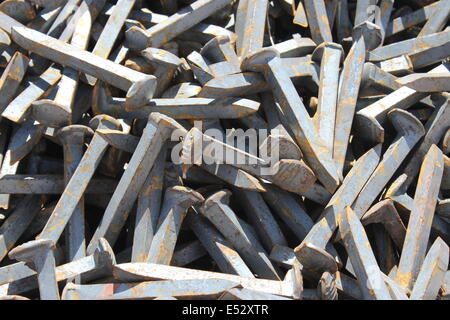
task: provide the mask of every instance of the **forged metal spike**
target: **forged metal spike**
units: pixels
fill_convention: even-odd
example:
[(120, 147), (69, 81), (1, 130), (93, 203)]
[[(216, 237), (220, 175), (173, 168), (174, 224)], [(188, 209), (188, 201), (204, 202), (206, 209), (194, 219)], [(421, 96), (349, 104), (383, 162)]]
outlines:
[(24, 25), (7, 14), (3, 12), (0, 9), (0, 28), (6, 32), (9, 36), (11, 36), (11, 32), (13, 27), (24, 27)]
[[(0, 189), (2, 193), (6, 195), (13, 194), (63, 194), (65, 186), (63, 175), (45, 174), (36, 175), (32, 174), (19, 174), (2, 172), (0, 175)], [(94, 194), (111, 194), (114, 190), (117, 184), (114, 180), (102, 178), (103, 179), (92, 179), (87, 188), (85, 193)], [(5, 167), (4, 171), (6, 171), (6, 167), (4, 163), (2, 167)], [(14, 166), (19, 164), (17, 162)]]
[(187, 213), (187, 209), (193, 205), (204, 201), (203, 196), (194, 190), (185, 187), (175, 186), (166, 190), (165, 192), (163, 204), (159, 218), (157, 229), (150, 246), (148, 257), (146, 262), (162, 264), (168, 265), (171, 261), (178, 235), (183, 221)]
[[(88, 184), (108, 147), (108, 143), (98, 134), (94, 134), (92, 139), (78, 166), (67, 185), (54, 210), (45, 227), (37, 238), (40, 239), (48, 239), (57, 241), (71, 217), (85, 191)], [(116, 119), (106, 116), (97, 116), (90, 121), (93, 123), (98, 123), (98, 128), (111, 128), (115, 129), (120, 126)]]
[(20, 127), (10, 139), (9, 147), (10, 153), (10, 164), (13, 164), (27, 156), (32, 150), (39, 142), (44, 132), (45, 128), (44, 126), (38, 123), (33, 120), (29, 120), (22, 124)]
[[(297, 24), (303, 27), (308, 27), (308, 22), (306, 12), (302, 1), (301, 0), (298, 4), (297, 8), (294, 11), (294, 18), (293, 23), (296, 24)], [(293, 6), (295, 5), (295, 2), (294, 1)]]
[(334, 275), (329, 273), (330, 272), (324, 272), (321, 277), (317, 288), (318, 294), (321, 298), (323, 300), (337, 300), (338, 298), (338, 294)]
[(383, 158), (361, 191), (358, 197), (351, 206), (356, 216), (361, 217), (370, 207), (377, 196), (383, 189), (394, 174), (413, 147), (425, 133), (423, 125), (414, 116), (403, 110), (395, 109), (388, 114), (392, 123), (397, 130), (398, 134), (395, 140), (384, 153)]
[(22, 23), (27, 23), (36, 18), (36, 13), (35, 9), (28, 1), (20, 0), (4, 0), (0, 5), (0, 11), (1, 11)]
[(441, 149), (443, 153), (443, 154), (448, 155), (450, 152), (450, 129), (448, 129), (445, 133), (443, 138), (442, 141), (441, 145)]
[(198, 0), (179, 11), (171, 16), (162, 23), (157, 24), (149, 29), (145, 30), (135, 27), (131, 28), (125, 32), (128, 45), (133, 49), (140, 50), (144, 49), (147, 47), (153, 47), (157, 48), (164, 44), (195, 25), (214, 13), (222, 9), (229, 4), (232, 0)]
[(352, 33), (353, 26), (349, 16), (348, 5), (348, 0), (342, 0), (338, 2), (338, 6), (336, 16), (336, 30), (338, 43), (342, 43), (344, 39), (349, 37), (353, 34)]
[[(183, 150), (181, 156), (181, 162), (188, 164), (194, 163), (195, 164), (200, 163), (201, 159), (195, 159), (196, 146), (198, 145), (202, 147), (201, 153), (205, 163), (210, 164), (228, 162), (223, 160), (221, 155), (225, 154), (227, 159), (233, 159), (231, 165), (246, 171), (251, 174), (265, 179), (289, 191), (296, 192), (300, 192), (308, 190), (315, 181), (315, 177), (312, 171), (301, 161), (289, 159), (283, 159), (273, 164), (271, 168), (267, 167), (267, 161), (261, 158), (256, 157), (250, 154), (218, 140), (203, 134), (196, 128), (192, 128), (186, 136), (183, 142)], [(218, 152), (220, 149), (222, 153)]]
[(356, 8), (354, 25), (356, 26), (365, 21), (373, 22), (373, 16), (371, 16), (373, 13), (371, 9), (377, 4), (377, 0), (357, 0)]
[(301, 254), (302, 247), (309, 243), (321, 249), (325, 249), (334, 232), (338, 226), (339, 218), (345, 207), (353, 203), (371, 175), (376, 168), (379, 162), (381, 150), (381, 146), (379, 145), (370, 150), (356, 161), (352, 169), (346, 176), (341, 186), (333, 196), (319, 218), (316, 224), (311, 229), (303, 240), (301, 244), (295, 249), (297, 253), (300, 253), (300, 257), (306, 257), (299, 260), (305, 267), (312, 266), (308, 269), (313, 269), (316, 264), (312, 257), (305, 254)]
[(319, 151), (324, 149), (324, 142), (320, 138), (316, 136), (316, 131), (308, 114), (294, 86), (280, 65), (281, 61), (277, 52), (273, 49), (263, 49), (246, 57), (243, 61), (241, 66), (243, 70), (258, 71), (263, 72), (266, 79), (269, 84), (274, 91), (274, 94), (286, 116), (290, 129), (294, 132), (295, 138), (301, 149), (309, 165), (310, 165), (317, 177), (328, 191), (333, 192), (339, 184), (339, 177), (330, 155)]
[(126, 221), (140, 190), (158, 155), (164, 143), (170, 136), (173, 130), (177, 129), (181, 126), (171, 118), (157, 113), (151, 113), (148, 119), (147, 125), (136, 149), (125, 171), (122, 176), (98, 227), (88, 246), (87, 250), (88, 254), (93, 252), (96, 248), (100, 238), (105, 238), (112, 245), (114, 245), (119, 233)]
[(17, 51), (13, 56), (9, 62), (0, 79), (0, 110), (2, 113), (14, 97), (23, 79), (28, 67), (29, 58)]
[(265, 279), (249, 278), (228, 274), (194, 269), (147, 263), (126, 263), (114, 266), (113, 274), (115, 279), (122, 281), (171, 280), (198, 279), (222, 279), (231, 281), (239, 284), (244, 288), (287, 297), (293, 297), (294, 293), (292, 286), (288, 285), (282, 281), (277, 281)]
[(68, 1), (66, 0), (33, 0), (29, 1), (43, 8), (54, 8), (59, 7), (63, 5)]
[(325, 3), (326, 7), (327, 15), (331, 30), (333, 29), (337, 12), (338, 4), (339, 1), (337, 0), (327, 0)]
[(432, 34), (441, 31), (445, 26), (447, 22), (450, 17), (450, 1), (446, 0), (441, 0), (434, 8), (432, 13), (418, 35), (420, 37)]
[[(313, 244), (309, 242), (302, 242), (299, 246), (294, 249), (295, 254), (299, 262), (300, 261), (307, 261), (305, 268), (309, 271), (315, 273), (318, 277), (325, 272), (329, 272), (333, 274), (337, 272), (338, 266), (335, 258), (329, 253), (322, 248), (318, 247)], [(314, 261), (314, 265), (310, 264), (309, 261)]]
[(200, 94), (202, 87), (195, 83), (191, 82), (184, 82), (173, 86), (169, 88), (163, 93), (161, 97), (167, 99), (171, 98), (174, 99), (178, 98), (181, 99), (192, 98), (197, 97), (201, 97)]
[(32, 29), (37, 30), (44, 33), (48, 32), (49, 29), (63, 8), (62, 6), (59, 6), (51, 8), (53, 7), (44, 8), (40, 11), (37, 13), (37, 17), (32, 21), (28, 24), (28, 27)]
[(255, 113), (259, 107), (259, 103), (251, 100), (239, 98), (211, 99), (205, 98), (167, 99), (151, 99), (148, 104), (138, 109), (130, 109), (128, 112), (123, 109), (125, 102), (124, 98), (114, 98), (109, 100), (109, 103), (104, 104), (103, 112), (107, 114), (113, 114), (125, 119), (131, 119), (136, 118), (141, 119), (145, 119), (153, 112), (158, 112), (177, 119), (189, 119), (193, 120), (200, 119), (215, 119), (219, 118), (226, 119), (231, 119), (244, 117)]
[(172, 80), (176, 70), (182, 63), (181, 59), (180, 59), (175, 55), (165, 50), (153, 48), (148, 48), (139, 53), (153, 66), (155, 66), (155, 70), (152, 74), (158, 79), (158, 82), (155, 91), (154, 96), (159, 97), (165, 91)]
[(34, 81), (30, 82), (28, 86), (19, 94), (13, 99), (2, 113), (2, 116), (16, 123), (20, 123), (25, 121), (31, 111), (31, 106), (34, 101), (38, 99), (49, 89), (60, 80), (61, 76), (60, 70), (54, 67), (50, 67)]
[(438, 237), (429, 250), (424, 260), (411, 293), (410, 300), (435, 300), (438, 295), (440, 287), (443, 284), (448, 266), (449, 253), (449, 249), (446, 243), (442, 239)]
[(442, 217), (445, 218), (449, 219), (450, 217), (450, 199), (447, 199), (439, 201), (436, 207), (436, 214), (437, 214)]
[(167, 152), (167, 149), (163, 147), (159, 154), (142, 187), (138, 196), (137, 203), (136, 219), (134, 233), (131, 261), (134, 262), (145, 262), (148, 258), (148, 253), (157, 229), (157, 224), (160, 212), (162, 197), (164, 172), (165, 160)]
[(29, 299), (28, 298), (16, 295), (7, 295), (0, 297), (1, 300), (31, 300)]
[(119, 130), (105, 129), (97, 129), (96, 132), (98, 134), (105, 140), (113, 147), (117, 149), (125, 151), (129, 153), (133, 153), (138, 145), (140, 138), (128, 133)]
[(392, 200), (387, 199), (377, 203), (365, 213), (361, 219), (362, 224), (365, 226), (369, 224), (376, 223), (381, 223), (389, 234), (392, 239), (396, 245), (398, 249), (401, 249), (404, 242), (405, 237), (406, 233), (406, 229), (396, 209)]
[(260, 277), (264, 277), (268, 279), (279, 279), (277, 272), (269, 260), (268, 256), (260, 243), (254, 241), (243, 228), (232, 209), (228, 205), (228, 200), (231, 194), (228, 190), (218, 192), (206, 199), (200, 210), (200, 212), (212, 222), (215, 226), (237, 250), (242, 256), (244, 260), (248, 263), (250, 268), (254, 270)]
[(153, 95), (156, 85), (156, 77), (140, 73), (125, 67), (86, 51), (77, 49), (77, 47), (30, 29), (17, 27), (13, 28), (12, 37), (15, 42), (25, 49), (30, 50), (55, 62), (58, 62), (82, 72), (86, 73), (121, 89), (127, 92), (126, 104), (130, 106), (140, 106), (145, 104)]
[(273, 45), (272, 47), (280, 53), (280, 58), (302, 57), (312, 53), (316, 47), (316, 43), (311, 39), (302, 37), (298, 34), (294, 34), (292, 39), (281, 42)]
[[(217, 98), (224, 98), (232, 96), (243, 96), (268, 91), (269, 88), (265, 78), (257, 73), (249, 72), (240, 73), (218, 76), (213, 78), (204, 83), (201, 91), (198, 96), (200, 97)], [(318, 68), (311, 60), (303, 62), (297, 61), (296, 58), (282, 58), (282, 63), (286, 66), (285, 69), (291, 79), (297, 82), (304, 80), (314, 84), (318, 83)]]
[[(91, 23), (87, 21), (91, 15), (96, 17), (106, 1), (101, 0), (99, 1), (91, 0), (69, 0), (61, 11), (55, 21), (47, 32), (47, 35), (51, 37), (56, 38), (64, 42), (70, 42), (70, 41), (76, 30), (78, 27), (78, 34), (74, 37), (83, 39), (85, 35), (84, 27), (90, 27)], [(32, 62), (31, 70), (36, 74), (40, 74), (53, 63), (44, 57), (32, 52), (31, 56)], [(81, 22), (86, 20), (86, 24)]]
[(250, 221), (255, 228), (266, 250), (270, 250), (276, 245), (287, 246), (287, 242), (271, 212), (260, 193), (254, 191), (242, 190), (243, 191), (235, 190), (236, 198), (244, 205), (242, 207)]
[[(62, 128), (58, 131), (57, 136), (63, 145), (64, 155), (64, 173), (66, 185), (68, 183), (78, 166), (83, 156), (83, 149), (86, 138), (94, 135), (93, 130), (88, 127), (79, 125), (73, 125)], [(81, 258), (85, 256), (85, 226), (84, 198), (81, 198), (76, 208), (74, 209), (65, 231), (66, 241), (65, 241), (67, 253), (66, 256), (69, 262)], [(75, 282), (79, 283), (79, 278)]]
[(363, 227), (358, 218), (350, 207), (346, 207), (344, 214), (340, 215), (339, 220), (339, 229), (346, 249), (357, 277), (362, 293), (365, 299), (374, 300), (392, 300), (385, 283), (382, 278), (381, 273), (374, 256), (368, 239)]
[(387, 276), (382, 272), (381, 274), (383, 278), (385, 284), (388, 289), (391, 296), (392, 300), (409, 300), (409, 296), (407, 295), (411, 292), (405, 288), (401, 286), (388, 276)]
[(186, 60), (191, 69), (196, 80), (202, 85), (203, 85), (215, 77), (213, 72), (210, 67), (211, 63), (208, 61), (196, 51), (192, 51), (186, 58)]
[(450, 77), (450, 73), (437, 73), (433, 74), (425, 73), (414, 73), (398, 80), (401, 84), (419, 92), (435, 92), (450, 91), (450, 87), (449, 83)]
[(267, 13), (269, 4), (269, 0), (245, 0), (245, 7), (240, 6), (238, 10), (239, 14), (236, 15), (235, 28), (237, 36), (236, 47), (237, 54), (241, 59), (249, 54), (262, 48), (263, 44), (266, 22)]
[(234, 45), (231, 40), (228, 36), (219, 36), (214, 38), (205, 44), (200, 51), (200, 54), (208, 60), (216, 63), (221, 62), (227, 62), (239, 72), (240, 71), (239, 67), (240, 67), (239, 59), (234, 49)]
[(40, 210), (41, 202), (39, 196), (28, 195), (23, 199), (15, 209), (2, 224), (0, 227), (0, 261), (7, 255), (8, 251), (12, 249), (16, 242), (25, 231), (36, 216)]
[(242, 170), (230, 165), (222, 164), (208, 164), (202, 163), (201, 168), (233, 186), (241, 189), (248, 190), (263, 192), (265, 191), (265, 189), (261, 182), (256, 178), (250, 174)]
[[(3, 161), (0, 171), (1, 176), (8, 175), (15, 175), (17, 172), (20, 161), (16, 162), (13, 165), (11, 162), (12, 157), (10, 145), (12, 141), (10, 141), (6, 150), (4, 154)], [(2, 193), (1, 195), (0, 193), (0, 208), (5, 210), (9, 209), (10, 203), (10, 194), (6, 193)], [(17, 134), (18, 128), (14, 127), (11, 134), (13, 137)], [(1, 192), (5, 192), (7, 191), (3, 191)]]
[(333, 159), (336, 163), (338, 174), (342, 175), (354, 116), (366, 53), (378, 45), (381, 40), (381, 32), (379, 27), (371, 22), (366, 21), (356, 25), (353, 31), (354, 42), (344, 62), (343, 69), (341, 74), (336, 114), (333, 148)]
[[(235, 33), (224, 28), (216, 25), (205, 23), (198, 23), (193, 26), (184, 32), (177, 36), (178, 39), (182, 39), (187, 40), (195, 39), (203, 43), (205, 43), (217, 36), (222, 36), (220, 35), (228, 36), (235, 44), (237, 35)], [(150, 27), (168, 20), (169, 18), (168, 16), (157, 13), (152, 12), (146, 8), (142, 8), (139, 10), (132, 10), (129, 16), (130, 19), (136, 20), (142, 23), (145, 27), (150, 28)], [(106, 15), (110, 15), (115, 6), (110, 6), (109, 9), (107, 4), (108, 9), (105, 13)]]
[(215, 261), (222, 272), (229, 274), (235, 274), (243, 277), (254, 278), (253, 274), (237, 252), (232, 246), (206, 218), (198, 214), (188, 213), (186, 221), (190, 228), (195, 234), (209, 254)]
[(380, 28), (380, 29), (382, 36), (382, 40), (380, 44), (381, 46), (383, 43), (385, 38), (386, 32), (386, 30), (390, 21), (392, 10), (393, 10), (394, 0), (382, 0), (379, 5), (377, 12), (375, 12), (375, 22)]
[(330, 25), (328, 18), (324, 0), (304, 0), (303, 2), (306, 13), (307, 14), (308, 24), (311, 34), (313, 41), (318, 45), (324, 42), (333, 42)]
[(262, 193), (262, 196), (268, 205), (285, 223), (288, 228), (291, 229), (299, 241), (303, 240), (310, 230), (313, 228), (314, 222), (306, 212), (299, 204), (293, 195), (272, 185), (265, 184), (266, 192)]
[(394, 43), (374, 49), (368, 53), (367, 60), (371, 62), (376, 62), (385, 60), (396, 57), (402, 55), (407, 55), (411, 57), (412, 54), (423, 52), (423, 51), (432, 49), (441, 50), (442, 52), (446, 52), (444, 48), (448, 44), (450, 37), (450, 30), (444, 31), (417, 38), (410, 39)]
[(303, 280), (302, 271), (303, 267), (297, 262), (295, 262), (291, 269), (287, 271), (287, 272), (283, 281), (285, 283), (292, 286), (294, 294), (293, 293), (293, 298), (297, 300), (301, 300), (303, 291), (304, 290), (303, 285)]
[(11, 259), (32, 263), (34, 269), (35, 268), (38, 275), (39, 287), (40, 296), (41, 300), (58, 300), (60, 299), (55, 272), (55, 257), (53, 251), (55, 247), (54, 241), (45, 239), (46, 240), (34, 240), (21, 245), (13, 249), (8, 254)]
[(411, 60), (408, 56), (404, 55), (397, 57), (376, 63), (382, 70), (391, 74), (397, 76), (407, 75), (413, 72), (414, 67)]
[[(285, 128), (281, 122), (279, 115), (274, 108), (275, 102), (272, 94), (266, 93), (262, 93), (261, 96), (262, 101), (261, 105), (262, 107), (268, 123), (268, 127), (271, 131), (270, 135), (264, 140), (260, 144), (260, 150), (271, 150), (272, 142), (278, 144), (278, 151), (280, 159), (293, 159), (300, 160), (304, 157), (300, 149)], [(272, 130), (276, 130), (277, 134), (273, 134)]]
[(443, 158), (442, 153), (436, 145), (432, 145), (424, 159), (422, 166), (414, 199), (414, 202), (409, 221), (405, 239), (396, 276), (397, 281), (403, 286), (412, 289), (419, 273), (420, 267), (424, 260), (434, 212), (440, 184), (443, 172)]
[(386, 37), (389, 37), (399, 33), (409, 28), (413, 27), (422, 23), (428, 20), (434, 12), (435, 8), (439, 2), (434, 2), (430, 4), (420, 8), (415, 11), (406, 13), (406, 14), (396, 17), (391, 20), (386, 30)]
[(282, 159), (272, 165), (272, 171), (267, 175), (256, 172), (249, 166), (241, 167), (245, 170), (275, 184), (285, 190), (300, 194), (307, 192), (313, 186), (316, 181), (316, 178), (313, 171), (301, 160), (289, 159)]
[[(392, 200), (404, 210), (408, 211), (412, 211), (413, 205), (414, 200), (407, 194), (407, 190), (409, 186), (406, 182), (407, 182), (407, 174), (402, 174), (395, 180), (387, 190), (384, 197)], [(450, 233), (447, 226), (447, 222), (446, 222), (438, 216), (434, 214), (431, 227), (433, 233), (442, 238), (446, 241), (450, 241)], [(444, 171), (445, 173), (445, 166)]]
[(450, 46), (448, 42), (441, 47), (433, 47), (427, 48), (422, 51), (418, 52), (413, 52), (408, 54), (408, 57), (410, 60), (414, 70), (416, 70), (424, 68), (440, 62), (444, 60), (449, 58), (449, 52)]
[(11, 45), (11, 41), (9, 35), (4, 30), (0, 29), (0, 53), (1, 53), (5, 50)]
[(200, 280), (195, 279), (191, 280), (176, 280), (154, 281), (135, 283), (121, 283), (78, 285), (69, 282), (64, 289), (62, 295), (62, 300), (119, 300), (153, 298), (160, 296), (170, 296), (190, 298), (200, 297), (207, 298), (211, 298), (219, 296), (225, 291), (236, 287), (236, 283), (228, 280), (220, 279), (204, 279)]
[[(53, 127), (58, 127), (70, 124), (72, 111), (74, 108), (74, 104), (78, 87), (79, 75), (78, 71), (70, 67), (65, 67), (62, 72), (61, 79), (58, 84), (57, 92), (54, 99), (45, 99), (36, 101), (32, 103), (32, 108), (31, 117), (43, 124)], [(92, 23), (98, 14), (100, 8), (104, 5), (105, 1), (101, 0), (102, 1), (84, 2), (79, 6), (85, 9), (83, 13), (78, 19), (75, 26), (71, 40), (72, 45), (82, 50), (86, 50), (89, 43)]]
[(333, 145), (335, 129), (336, 111), (339, 77), (339, 67), (342, 60), (343, 50), (341, 46), (333, 43), (322, 42), (315, 50), (312, 57), (313, 60), (321, 62), (320, 79), (317, 110), (314, 117), (319, 134), (326, 144), (326, 146), (331, 153), (333, 152)]
[[(385, 120), (388, 113), (395, 108), (407, 109), (427, 96), (427, 93), (421, 93), (406, 86), (403, 86), (383, 98), (378, 100), (374, 103), (357, 112), (355, 118), (355, 124), (358, 130), (364, 132), (364, 138), (370, 141), (380, 142), (384, 142), (384, 130), (381, 124)], [(428, 72), (431, 73), (438, 73), (449, 72), (447, 65), (441, 65)]]
[(450, 119), (450, 99), (447, 99), (442, 105), (436, 108), (425, 125), (426, 133), (424, 138), (409, 161), (404, 171), (407, 176), (407, 180), (405, 183), (408, 187), (416, 177), (419, 172), (421, 164), (425, 156), (432, 144), (438, 144), (448, 128), (448, 124)]
[(69, 22), (68, 19), (78, 8), (81, 1), (82, 0), (67, 0), (56, 18), (53, 22), (49, 29), (45, 32), (49, 35), (53, 37), (57, 37), (60, 36), (66, 26), (66, 23)]
[(296, 256), (294, 251), (290, 248), (283, 246), (277, 244), (277, 245), (273, 246), (272, 250), (271, 250), (269, 258), (273, 261), (278, 263), (286, 268), (290, 269), (295, 263), (299, 263)]
[[(126, 18), (128, 17), (135, 3), (135, 0), (119, 0), (114, 7), (110, 16), (97, 41), (92, 53), (103, 58), (108, 58), (113, 48), (115, 42), (118, 37)], [(86, 76), (88, 84), (92, 86), (96, 84), (96, 79), (91, 76)]]
[(366, 91), (375, 89), (381, 93), (388, 94), (402, 87), (402, 85), (397, 82), (398, 78), (386, 72), (374, 64), (367, 61), (364, 65), (359, 95), (365, 95)]
[(207, 255), (207, 251), (204, 248), (200, 241), (196, 240), (187, 243), (179, 246), (175, 251), (171, 261), (170, 265), (179, 266), (181, 267), (189, 264)]
[[(102, 244), (98, 250), (92, 255), (58, 266), (55, 270), (56, 280), (58, 282), (77, 277), (82, 276), (83, 281), (89, 281), (111, 275), (113, 265), (116, 265), (114, 253), (105, 239), (102, 239)], [(23, 262), (19, 262), (0, 268), (0, 283), (2, 283), (2, 287), (7, 287), (8, 294), (20, 294), (34, 289), (38, 287), (36, 276), (36, 272)]]
[(401, 174), (398, 178), (394, 180), (391, 185), (386, 191), (384, 198), (393, 200), (394, 202), (398, 204), (403, 208), (407, 210), (411, 210), (413, 206), (413, 199), (407, 194), (408, 186), (406, 183), (408, 176), (405, 174)]

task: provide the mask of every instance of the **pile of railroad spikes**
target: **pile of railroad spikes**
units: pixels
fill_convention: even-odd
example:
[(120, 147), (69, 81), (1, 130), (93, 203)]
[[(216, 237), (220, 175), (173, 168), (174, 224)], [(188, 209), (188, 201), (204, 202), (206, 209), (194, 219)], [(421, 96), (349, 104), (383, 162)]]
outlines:
[[(317, 300), (358, 299), (450, 299), (449, 247), (450, 241), (450, 157), (450, 51), (450, 0), (195, 0), (10, 0), (0, 1), (0, 209), (0, 299), (216, 299)], [(239, 132), (250, 129), (269, 132), (256, 140), (257, 150), (249, 139), (235, 143)], [(245, 162), (221, 162), (218, 149)]]

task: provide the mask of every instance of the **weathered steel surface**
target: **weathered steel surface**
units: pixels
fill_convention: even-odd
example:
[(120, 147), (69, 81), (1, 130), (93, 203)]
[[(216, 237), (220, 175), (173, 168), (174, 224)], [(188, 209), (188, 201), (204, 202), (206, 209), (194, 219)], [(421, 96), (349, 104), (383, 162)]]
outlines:
[(370, 246), (369, 241), (362, 225), (358, 218), (350, 207), (346, 207), (344, 212), (339, 219), (339, 228), (342, 238), (358, 280), (364, 297), (369, 300), (373, 299), (378, 300), (390, 300), (390, 294), (382, 278), (380, 269), (379, 268)]
[[(53, 239), (57, 240), (60, 236), (71, 217), (85, 191), (87, 186), (100, 162), (101, 158), (108, 148), (108, 143), (96, 133), (94, 135), (76, 170), (67, 184), (65, 189), (45, 227), (38, 238), (43, 239)], [(116, 119), (107, 116), (99, 119), (100, 123), (99, 128), (118, 128), (119, 125)]]
[(287, 120), (296, 140), (303, 152), (308, 163), (312, 168), (319, 179), (327, 190), (331, 192), (335, 191), (339, 184), (339, 176), (330, 154), (321, 152), (324, 147), (324, 143), (322, 139), (316, 135), (317, 130), (313, 126), (313, 124), (292, 82), (281, 67), (279, 54), (276, 50), (264, 49), (249, 56), (244, 59), (241, 67), (246, 70), (263, 72), (264, 76), (274, 92), (274, 94), (286, 116)]
[(246, 231), (241, 222), (228, 204), (231, 191), (225, 190), (217, 193), (206, 199), (200, 210), (200, 212), (212, 222), (215, 226), (237, 250), (243, 257), (243, 258), (256, 273), (268, 279), (280, 279), (277, 271), (269, 260), (268, 255), (259, 242), (256, 237)]
[(450, 0), (377, 1), (373, 0), (151, 0), (9, 0), (0, 2), (0, 112), (0, 189), (0, 300), (59, 299), (61, 292), (64, 299), (111, 299), (334, 300), (358, 299), (445, 300), (449, 298), (448, 249), (450, 242), (450, 97), (449, 93)]
[(223, 279), (238, 283), (245, 288), (283, 296), (292, 297), (294, 293), (292, 287), (288, 285), (283, 281), (279, 281), (264, 279), (259, 279), (243, 277), (235, 275), (200, 270), (176, 267), (156, 264), (144, 263), (127, 263), (114, 266), (113, 272), (115, 279), (123, 281), (140, 281), (162, 279), (172, 280), (193, 279)]
[(9, 252), (9, 258), (17, 260), (32, 263), (38, 274), (39, 288), (41, 300), (60, 300), (59, 290), (57, 284), (55, 270), (55, 258), (54, 254), (55, 242), (51, 240), (45, 240), (41, 239), (39, 240), (34, 240), (21, 245), (15, 248)]
[(172, 119), (166, 116), (156, 113), (152, 113), (148, 118), (147, 124), (143, 134), (129, 163), (126, 170), (122, 176), (99, 225), (87, 249), (87, 253), (93, 253), (97, 246), (100, 238), (105, 238), (110, 244), (114, 245), (121, 229), (127, 219), (132, 206), (138, 195), (138, 190), (140, 190), (158, 155), (164, 143), (170, 136), (173, 130), (177, 129), (180, 125)]
[(417, 278), (420, 268), (424, 260), (430, 232), (433, 214), (436, 204), (440, 184), (439, 182), (442, 178), (444, 166), (442, 152), (434, 145), (432, 145), (424, 159), (419, 177), (418, 185), (415, 193), (413, 207), (408, 224), (408, 227), (396, 276), (397, 281), (403, 286), (412, 289), (413, 285)]
[(446, 271), (448, 267), (449, 251), (448, 245), (440, 238), (437, 238), (433, 245), (432, 245), (425, 258), (412, 290), (410, 300), (435, 300), (438, 294), (440, 288), (444, 281)]
[(151, 243), (146, 261), (151, 263), (166, 264), (168, 265), (171, 261), (182, 223), (186, 215), (188, 208), (196, 204), (204, 201), (203, 196), (194, 190), (180, 186), (175, 186), (167, 189), (164, 196), (164, 203), (161, 210), (156, 232)]
[(145, 104), (153, 95), (156, 85), (156, 78), (130, 69), (86, 51), (78, 49), (77, 47), (30, 29), (19, 27), (13, 28), (12, 36), (15, 42), (23, 47), (47, 58), (91, 75), (123, 90), (127, 92), (127, 104), (130, 106), (140, 106)]
[[(94, 131), (88, 127), (79, 125), (73, 125), (62, 128), (57, 134), (63, 145), (64, 155), (64, 173), (66, 185), (69, 182), (80, 162), (83, 156), (83, 149), (86, 138), (93, 136)], [(71, 261), (84, 257), (86, 254), (85, 249), (86, 245), (85, 234), (85, 217), (84, 198), (81, 198), (77, 206), (74, 210), (65, 231), (66, 240), (67, 256), (68, 260)], [(76, 283), (80, 283), (78, 279)]]
[(137, 49), (144, 49), (147, 47), (153, 47), (157, 48), (171, 40), (178, 35), (189, 29), (209, 16), (223, 8), (233, 0), (198, 0), (174, 14), (162, 23), (160, 23), (149, 29), (145, 30), (135, 27), (130, 28), (126, 33), (127, 41), (130, 47)]

